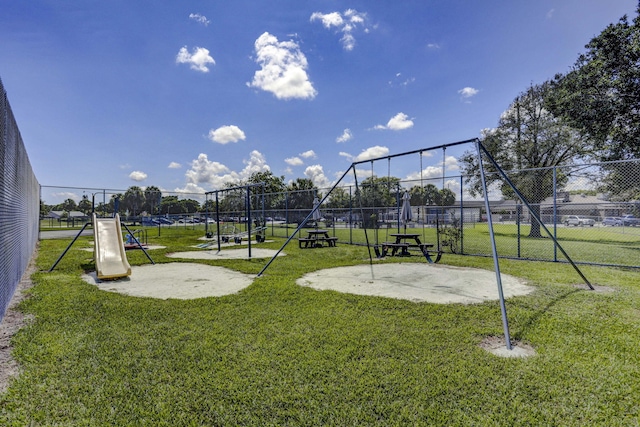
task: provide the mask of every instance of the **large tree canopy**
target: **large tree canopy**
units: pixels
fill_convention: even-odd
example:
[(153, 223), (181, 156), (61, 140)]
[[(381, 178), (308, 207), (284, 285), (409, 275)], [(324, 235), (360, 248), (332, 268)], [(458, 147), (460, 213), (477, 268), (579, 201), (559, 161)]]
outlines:
[[(508, 175), (529, 203), (534, 203), (532, 209), (540, 208), (537, 204), (553, 194), (553, 173), (551, 167), (565, 164), (575, 159), (587, 157), (592, 153), (577, 132), (552, 114), (545, 107), (545, 101), (552, 91), (548, 82), (541, 85), (531, 86), (527, 91), (520, 94), (503, 114), (498, 123), (497, 128), (483, 131), (483, 144), (502, 169), (506, 171), (519, 171)], [(477, 155), (474, 151), (465, 153), (461, 159), (467, 182), (473, 195), (481, 195), (481, 183)], [(505, 198), (512, 198), (514, 194), (509, 185), (495, 172), (495, 168), (488, 162), (484, 162), (487, 184), (497, 184)], [(530, 236), (540, 237), (540, 224), (533, 220)], [(556, 174), (556, 185), (561, 185), (567, 180), (568, 175)]]
[(589, 138), (604, 160), (613, 160), (640, 157), (640, 17), (636, 16), (631, 25), (625, 15), (618, 23), (610, 25), (586, 45), (587, 52), (580, 55), (572, 70), (564, 75), (557, 75), (553, 82), (553, 93), (547, 100), (547, 106), (555, 115), (563, 117), (573, 126)]

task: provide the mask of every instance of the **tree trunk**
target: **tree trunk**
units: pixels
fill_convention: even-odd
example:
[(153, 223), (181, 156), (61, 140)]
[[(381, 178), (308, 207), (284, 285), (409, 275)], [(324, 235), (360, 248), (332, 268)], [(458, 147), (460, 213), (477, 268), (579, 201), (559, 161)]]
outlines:
[(540, 218), (540, 204), (532, 204), (530, 207), (530, 221), (531, 225), (530, 230), (529, 237), (538, 238), (542, 237), (540, 224), (535, 218), (533, 214)]

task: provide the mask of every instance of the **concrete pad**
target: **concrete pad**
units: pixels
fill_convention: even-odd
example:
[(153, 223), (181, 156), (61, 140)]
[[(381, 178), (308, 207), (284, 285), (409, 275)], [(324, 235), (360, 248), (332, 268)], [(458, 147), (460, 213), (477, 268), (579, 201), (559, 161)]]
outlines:
[[(167, 254), (166, 256), (171, 258), (192, 259), (206, 259), (210, 260), (221, 259), (249, 259), (248, 249), (246, 247), (241, 249), (230, 249), (218, 251), (216, 250), (203, 250), (179, 252)], [(277, 252), (277, 250), (258, 248), (251, 248), (251, 258), (272, 258)], [(282, 251), (278, 256), (283, 256), (285, 255)]]
[[(310, 273), (297, 280), (297, 284), (320, 290), (330, 290), (361, 295), (368, 295), (402, 299), (418, 302), (429, 302), (441, 304), (455, 303), (470, 304), (499, 299), (495, 272), (481, 269), (455, 267), (438, 264), (416, 263), (392, 263), (386, 264), (364, 265), (326, 269)], [(501, 274), (504, 298), (531, 293), (535, 288), (526, 285), (524, 280), (509, 275)]]
[(125, 278), (112, 280), (98, 280), (95, 272), (81, 276), (84, 280), (105, 291), (116, 292), (132, 296), (165, 299), (173, 298), (178, 299), (193, 299), (212, 296), (222, 296), (236, 293), (252, 284), (254, 276), (242, 273), (222, 267), (191, 263), (171, 263), (153, 265), (133, 266), (131, 276)]

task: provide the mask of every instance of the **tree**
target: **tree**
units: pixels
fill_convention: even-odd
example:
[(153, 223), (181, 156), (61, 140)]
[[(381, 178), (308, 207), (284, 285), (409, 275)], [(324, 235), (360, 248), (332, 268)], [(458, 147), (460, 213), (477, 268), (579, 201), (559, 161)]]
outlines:
[[(270, 171), (254, 172), (249, 178), (246, 184), (257, 184), (264, 183), (264, 188), (258, 187), (253, 188), (252, 194), (256, 195), (261, 194), (264, 189), (265, 197), (265, 209), (270, 210), (280, 208), (283, 204), (285, 197), (286, 185), (284, 180), (284, 176), (277, 177)], [(253, 208), (258, 209), (262, 207), (261, 205), (254, 205)], [(252, 198), (252, 203), (256, 202), (257, 198)]]
[(350, 196), (348, 192), (344, 188), (340, 187), (335, 187), (329, 196), (327, 203), (327, 207), (332, 208), (340, 209), (349, 208), (350, 204)]
[(144, 201), (142, 209), (143, 210), (150, 214), (155, 214), (159, 208), (162, 197), (161, 191), (158, 187), (154, 186), (147, 186), (144, 191)]
[(455, 205), (456, 197), (454, 192), (448, 188), (443, 188), (436, 193), (435, 205), (440, 206), (450, 206)]
[(144, 194), (141, 188), (137, 186), (130, 186), (125, 193), (121, 201), (121, 209), (128, 211), (130, 215), (136, 216), (141, 212), (144, 201)]
[(83, 212), (85, 215), (89, 215), (91, 213), (93, 206), (91, 201), (89, 200), (87, 195), (83, 195), (82, 198), (77, 207), (79, 211)]
[(50, 205), (45, 204), (43, 200), (41, 198), (40, 201), (40, 217), (42, 218), (48, 215), (52, 208)]
[(400, 179), (396, 177), (384, 177), (370, 176), (363, 180), (359, 186), (359, 195), (363, 207), (371, 208), (376, 207), (388, 207), (397, 206), (400, 188)]
[(60, 205), (59, 205), (63, 211), (69, 212), (77, 210), (77, 206), (76, 202), (72, 199), (68, 198)]
[(297, 178), (296, 180), (291, 182), (287, 187), (288, 197), (288, 205), (289, 209), (311, 209), (313, 204), (313, 199), (318, 195), (317, 188), (313, 182), (307, 178)]
[[(565, 75), (559, 74), (554, 79), (552, 96), (548, 98), (547, 106), (556, 115), (562, 117), (588, 137), (603, 160), (614, 160), (640, 157), (640, 76), (640, 16), (636, 16), (630, 25), (625, 15), (615, 24), (610, 25), (586, 45), (587, 52), (579, 56), (572, 70)], [(640, 13), (640, 5), (636, 11)]]
[(410, 189), (410, 203), (415, 206), (430, 205), (437, 205), (440, 203), (437, 203), (439, 191), (437, 187), (433, 184), (428, 184), (424, 186), (415, 186)]
[(192, 214), (198, 212), (200, 209), (200, 204), (201, 203), (196, 200), (192, 199), (183, 199), (179, 201), (179, 203), (182, 208), (182, 212)]
[[(550, 94), (551, 88), (550, 82), (539, 85), (532, 85), (526, 92), (520, 93), (499, 120), (497, 128), (483, 131), (482, 142), (501, 168), (506, 171), (515, 170), (508, 175), (518, 189), (532, 206), (533, 213), (539, 213), (539, 203), (553, 194), (553, 172), (551, 167), (567, 163), (578, 158), (589, 156), (591, 152), (578, 133), (559, 119), (555, 117), (545, 107), (545, 101)], [(477, 152), (465, 152), (461, 160), (472, 196), (482, 194), (479, 166), (477, 160)], [(494, 184), (498, 185), (504, 198), (513, 198), (514, 194), (510, 187), (496, 172), (492, 165), (484, 161), (487, 185)], [(541, 237), (540, 224), (532, 218), (530, 237)], [(556, 184), (562, 186), (569, 177), (558, 172), (556, 176)]]
[(160, 209), (160, 214), (173, 214), (182, 213), (182, 207), (179, 200), (177, 196), (165, 196), (161, 198)]

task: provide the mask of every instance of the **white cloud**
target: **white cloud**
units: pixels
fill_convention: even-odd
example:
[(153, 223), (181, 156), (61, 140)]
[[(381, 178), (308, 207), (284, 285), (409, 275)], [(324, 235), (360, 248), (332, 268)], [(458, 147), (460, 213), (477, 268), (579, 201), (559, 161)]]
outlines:
[(480, 91), (476, 89), (471, 87), (464, 87), (464, 88), (458, 91), (458, 92), (462, 97), (463, 98), (470, 98), (478, 94)]
[(319, 12), (315, 12), (311, 15), (310, 20), (312, 22), (317, 20), (321, 21), (323, 26), (328, 29), (335, 27), (336, 31), (344, 33), (343, 34), (340, 40), (343, 46), (344, 50), (350, 51), (354, 49), (356, 44), (356, 40), (353, 34), (360, 26), (364, 27), (364, 32), (368, 33), (370, 29), (365, 26), (366, 18), (366, 13), (360, 13), (353, 9), (348, 9), (342, 14), (339, 12), (333, 12), (325, 14)]
[(144, 181), (147, 177), (148, 175), (145, 173), (141, 171), (134, 171), (129, 174), (129, 178), (135, 181), (139, 182)]
[(315, 20), (320, 20), (325, 28), (329, 29), (333, 26), (338, 27), (342, 26), (344, 23), (342, 16), (339, 12), (332, 12), (327, 14), (323, 14), (319, 12), (314, 12), (310, 18), (311, 23)]
[(343, 131), (342, 135), (336, 138), (336, 142), (339, 143), (343, 143), (348, 141), (352, 139), (353, 137), (351, 130), (348, 128), (347, 128)]
[(451, 171), (455, 171), (460, 170), (460, 167), (457, 159), (453, 156), (446, 156), (444, 162), (446, 170)]
[(315, 158), (317, 157), (315, 152), (313, 150), (309, 150), (302, 153), (300, 153), (300, 156), (306, 159), (311, 158)]
[(257, 151), (258, 150), (253, 150), (250, 154), (250, 159), (242, 161), (246, 166), (240, 173), (242, 179), (247, 179), (253, 174), (257, 172), (265, 172), (270, 171), (270, 167), (267, 164), (263, 154)]
[(404, 76), (400, 73), (396, 73), (395, 78), (395, 79), (389, 81), (389, 85), (393, 87), (399, 86), (404, 87), (408, 86), (416, 81), (415, 77), (404, 78)]
[(372, 159), (386, 156), (389, 154), (389, 150), (387, 147), (379, 146), (373, 146), (362, 151), (360, 154), (353, 158), (353, 162), (357, 162)]
[(189, 54), (186, 45), (180, 49), (180, 50), (176, 57), (176, 63), (183, 63), (190, 64), (191, 69), (205, 73), (210, 71), (206, 64), (211, 64), (215, 65), (215, 61), (209, 54), (209, 50), (205, 48), (199, 47), (195, 47), (192, 54)]
[(552, 9), (549, 10), (546, 15), (547, 19), (552, 19), (554, 15), (555, 11), (556, 10), (552, 8)]
[(81, 196), (75, 193), (71, 192), (55, 192), (51, 194), (51, 196), (62, 201), (69, 199), (71, 199), (77, 202), (81, 201)]
[(432, 49), (436, 49), (434, 50), (440, 49), (440, 45), (437, 43), (428, 43), (427, 46), (427, 48)]
[(189, 188), (202, 188), (206, 186), (211, 189), (222, 189), (226, 183), (236, 183), (242, 180), (248, 179), (253, 173), (269, 171), (270, 167), (266, 163), (264, 156), (259, 152), (255, 150), (251, 152), (248, 160), (244, 160), (245, 167), (239, 172), (230, 170), (226, 165), (213, 161), (209, 160), (207, 155), (203, 153), (199, 154), (198, 158), (192, 161), (190, 168), (185, 174), (187, 182), (184, 188), (174, 190), (185, 192)]
[(388, 121), (387, 125), (376, 125), (373, 129), (380, 130), (402, 130), (410, 128), (414, 125), (413, 121), (404, 113), (400, 112), (393, 117)]
[(227, 126), (222, 126), (217, 129), (210, 129), (208, 137), (211, 141), (222, 144), (226, 144), (230, 142), (236, 143), (240, 140), (245, 140), (246, 138), (245, 133), (238, 127), (234, 125), (225, 125)]
[(307, 167), (304, 172), (305, 177), (309, 179), (319, 188), (325, 188), (329, 187), (331, 183), (329, 179), (325, 176), (322, 165), (313, 165)]
[(175, 192), (184, 193), (203, 193), (207, 191), (202, 187), (201, 187), (196, 184), (192, 183), (188, 183), (182, 188), (178, 188), (174, 189)]
[[(438, 161), (436, 165), (428, 166), (423, 169), (421, 174), (420, 171), (409, 174), (406, 178), (406, 180), (411, 180), (415, 181), (430, 179), (442, 178), (445, 171), (459, 171), (460, 169), (459, 164), (455, 156), (446, 156), (444, 160), (444, 171), (443, 168), (443, 160)], [(458, 186), (459, 189), (459, 183)]]
[(179, 163), (175, 162), (172, 161), (168, 166), (169, 169), (179, 169), (183, 166)]
[(255, 41), (256, 63), (260, 65), (261, 69), (255, 72), (252, 83), (246, 83), (250, 87), (255, 87), (272, 93), (279, 99), (313, 99), (317, 93), (308, 77), (306, 70), (308, 66), (306, 57), (300, 50), (298, 44), (293, 41), (279, 42), (275, 36), (265, 32)]
[(189, 16), (189, 18), (198, 22), (206, 26), (208, 26), (208, 25), (210, 22), (206, 17), (198, 13), (191, 13)]
[(295, 166), (299, 166), (304, 164), (304, 162), (298, 157), (293, 157), (291, 158), (286, 158), (285, 161), (288, 165)]

